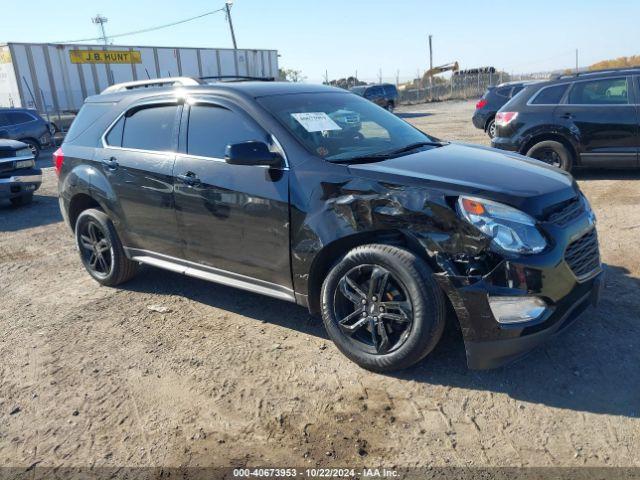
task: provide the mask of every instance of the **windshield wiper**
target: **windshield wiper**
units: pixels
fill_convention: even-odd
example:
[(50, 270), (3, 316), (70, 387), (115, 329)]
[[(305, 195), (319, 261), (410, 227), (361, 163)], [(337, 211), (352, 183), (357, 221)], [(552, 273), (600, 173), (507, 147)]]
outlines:
[(440, 147), (448, 144), (450, 142), (434, 141), (426, 141), (424, 142), (419, 142), (408, 145), (391, 151), (354, 157), (343, 159), (329, 160), (335, 163), (365, 163), (384, 160), (394, 157), (403, 153), (406, 153), (421, 147), (428, 146)]
[(448, 142), (436, 141), (428, 141), (424, 142), (419, 142), (411, 144), (389, 152), (384, 152), (388, 155), (395, 155), (403, 153), (409, 152), (416, 149), (421, 147), (428, 146), (440, 147), (448, 144)]

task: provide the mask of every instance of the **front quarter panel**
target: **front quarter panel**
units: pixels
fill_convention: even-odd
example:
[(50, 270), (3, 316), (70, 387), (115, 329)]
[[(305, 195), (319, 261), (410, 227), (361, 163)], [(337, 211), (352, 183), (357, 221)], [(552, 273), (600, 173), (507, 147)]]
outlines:
[[(447, 196), (456, 194), (443, 189), (383, 181), (375, 178), (354, 177), (344, 165), (328, 165), (325, 169), (334, 172), (331, 176), (312, 169), (299, 169), (292, 178), (291, 200), (292, 230), (292, 269), (294, 288), (298, 294), (309, 295), (309, 275), (316, 265), (319, 252), (333, 243), (355, 235), (389, 231), (398, 232), (421, 245), (425, 253), (444, 270), (450, 269), (449, 255), (476, 255), (488, 249), (489, 240), (471, 226), (459, 219), (456, 213), (447, 200)], [(313, 178), (322, 178), (321, 182), (313, 185)], [(308, 196), (303, 195), (305, 190), (309, 192)]]

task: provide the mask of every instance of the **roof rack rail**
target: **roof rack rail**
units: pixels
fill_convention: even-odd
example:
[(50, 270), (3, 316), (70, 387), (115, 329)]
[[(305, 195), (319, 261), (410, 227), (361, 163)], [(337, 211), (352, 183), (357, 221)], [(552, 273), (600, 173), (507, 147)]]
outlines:
[(190, 86), (201, 85), (201, 83), (198, 79), (190, 77), (166, 77), (164, 78), (160, 78), (134, 81), (118, 83), (110, 86), (103, 90), (100, 95), (105, 94), (119, 92), (141, 88), (149, 88), (171, 86)]
[(205, 76), (199, 77), (199, 80), (205, 80), (238, 81), (275, 81), (275, 77), (259, 77), (253, 76), (231, 75), (220, 75), (218, 76)]
[(556, 74), (551, 76), (551, 79), (554, 80), (565, 78), (569, 78), (606, 73), (612, 72), (610, 73), (629, 71), (635, 71), (640, 70), (640, 66), (630, 66), (626, 67), (610, 68), (595, 70), (590, 70), (565, 74)]

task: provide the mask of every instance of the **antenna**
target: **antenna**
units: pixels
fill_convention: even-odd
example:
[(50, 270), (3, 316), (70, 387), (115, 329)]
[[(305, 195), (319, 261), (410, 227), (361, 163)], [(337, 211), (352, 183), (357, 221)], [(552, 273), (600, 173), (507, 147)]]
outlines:
[(108, 22), (108, 18), (98, 13), (96, 16), (91, 19), (93, 24), (99, 25), (99, 26), (101, 33), (101, 37), (103, 41), (104, 45), (108, 45), (108, 37), (107, 37), (105, 29), (104, 24)]

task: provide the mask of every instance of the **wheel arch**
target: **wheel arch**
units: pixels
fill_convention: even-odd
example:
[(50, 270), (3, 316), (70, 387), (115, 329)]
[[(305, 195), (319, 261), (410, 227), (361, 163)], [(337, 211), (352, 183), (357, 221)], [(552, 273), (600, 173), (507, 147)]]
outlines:
[(68, 208), (68, 218), (71, 228), (75, 233), (75, 227), (77, 219), (83, 211), (91, 208), (95, 208), (104, 211), (104, 209), (97, 200), (88, 193), (78, 192), (71, 197)]
[(498, 112), (491, 114), (486, 120), (484, 126), (484, 131), (487, 132), (489, 127), (489, 125), (491, 122), (491, 121), (495, 120), (496, 114)]
[(341, 258), (352, 249), (359, 246), (373, 243), (391, 245), (407, 249), (425, 260), (434, 271), (440, 271), (439, 267), (427, 254), (425, 250), (413, 236), (406, 232), (395, 229), (390, 230), (377, 230), (355, 233), (339, 238), (324, 246), (314, 257), (309, 272), (307, 291), (308, 291), (307, 306), (311, 314), (320, 314), (320, 295), (323, 282), (328, 272), (336, 263)]
[(579, 161), (579, 157), (578, 152), (573, 142), (564, 135), (558, 132), (545, 132), (547, 133), (542, 133), (532, 136), (530, 139), (523, 143), (523, 147), (520, 151), (521, 155), (526, 155), (529, 150), (535, 145), (543, 141), (556, 141), (564, 145), (568, 150), (572, 158), (574, 165), (577, 165)]

